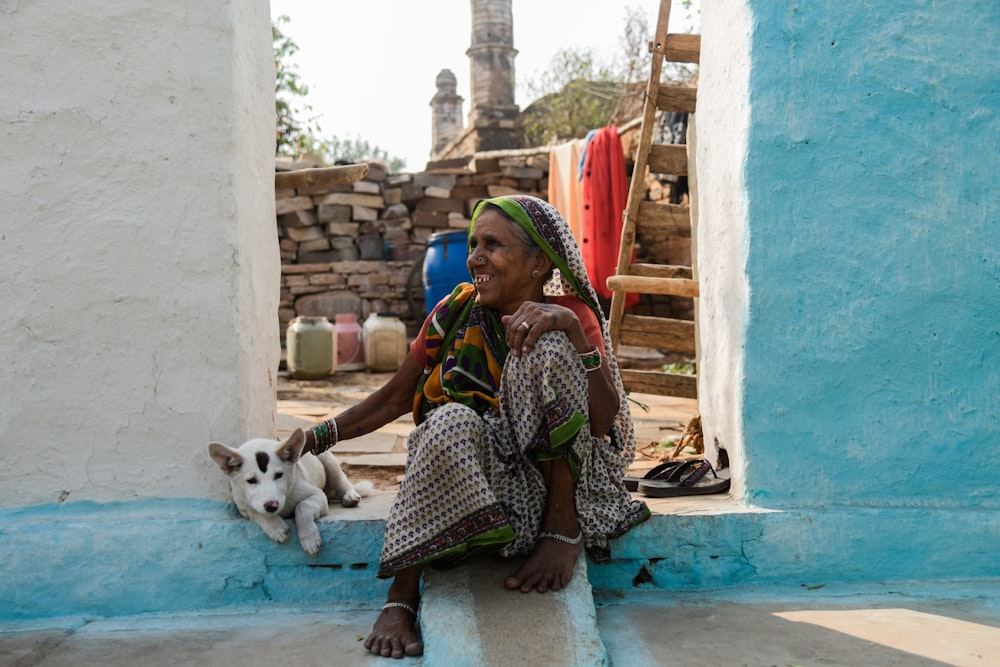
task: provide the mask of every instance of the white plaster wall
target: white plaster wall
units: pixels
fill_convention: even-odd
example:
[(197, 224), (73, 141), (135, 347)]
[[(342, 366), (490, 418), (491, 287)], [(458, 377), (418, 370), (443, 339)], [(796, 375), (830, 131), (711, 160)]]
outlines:
[(268, 4), (265, 0), (71, 3), (43, 0), (27, 3), (0, 0), (0, 59), (4, 63), (0, 101), (0, 286), (0, 507), (82, 500), (110, 501), (158, 497), (225, 497), (224, 481), (206, 455), (206, 443), (212, 439), (232, 441), (273, 432), (275, 409), (274, 375), (280, 354), (276, 319), (280, 265), (273, 217), (273, 65)]
[(745, 270), (747, 254), (747, 195), (744, 176), (747, 153), (749, 117), (749, 46), (751, 19), (748, 7), (743, 1), (703, 4), (701, 15), (702, 48), (699, 73), (696, 151), (697, 177), (697, 265), (700, 291), (699, 308), (699, 406), (706, 443), (727, 449), (732, 467), (734, 496), (741, 497), (744, 461), (742, 427), (745, 332), (750, 296)]

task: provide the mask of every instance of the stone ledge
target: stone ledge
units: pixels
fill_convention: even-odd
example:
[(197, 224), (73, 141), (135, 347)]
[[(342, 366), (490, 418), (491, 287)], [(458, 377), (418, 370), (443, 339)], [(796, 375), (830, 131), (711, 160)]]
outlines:
[[(298, 545), (294, 529), (289, 544), (275, 544), (255, 524), (240, 517), (230, 503), (205, 499), (152, 499), (123, 503), (82, 502), (0, 510), (0, 554), (6, 573), (0, 584), (0, 623), (51, 617), (76, 616), (90, 618), (274, 604), (354, 603), (373, 604), (385, 596), (389, 582), (375, 578), (387, 512), (396, 494), (378, 491), (356, 508), (335, 507), (319, 524), (325, 543), (318, 557), (309, 557)], [(995, 579), (1000, 574), (993, 549), (969, 549), (969, 545), (1000, 533), (1000, 515), (990, 508), (878, 507), (841, 506), (771, 510), (748, 507), (729, 497), (669, 499), (670, 513), (663, 513), (667, 501), (656, 500), (652, 518), (611, 543), (612, 561), (604, 565), (588, 564), (587, 577), (595, 590), (605, 592), (640, 590), (692, 591), (761, 584), (809, 585), (897, 580)]]

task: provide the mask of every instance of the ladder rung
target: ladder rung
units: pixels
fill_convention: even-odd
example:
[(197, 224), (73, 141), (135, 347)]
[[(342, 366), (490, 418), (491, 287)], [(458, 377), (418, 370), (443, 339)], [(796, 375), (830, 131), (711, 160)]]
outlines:
[(691, 279), (693, 275), (692, 268), (686, 266), (643, 263), (634, 263), (629, 266), (625, 275), (642, 276), (656, 278), (682, 278)]
[(635, 228), (638, 234), (664, 233), (672, 235), (689, 237), (691, 233), (690, 207), (672, 204), (662, 204), (654, 202), (642, 201), (639, 206)]
[(669, 33), (666, 39), (664, 51), (665, 60), (675, 62), (698, 63), (700, 60), (700, 48), (701, 36), (696, 34)]
[(688, 164), (687, 147), (683, 144), (655, 144), (650, 146), (648, 160), (649, 172), (654, 173), (688, 175)]
[(651, 371), (646, 371), (623, 369), (620, 372), (623, 384), (628, 391), (633, 392), (665, 396), (674, 396), (686, 398), (697, 398), (697, 380), (696, 376), (674, 374)]
[(658, 109), (666, 111), (676, 111), (694, 113), (696, 105), (697, 87), (669, 86), (661, 86), (658, 91), (656, 105)]
[(623, 275), (615, 275), (607, 278), (606, 282), (608, 289), (614, 292), (665, 295), (694, 298), (699, 296), (699, 289), (698, 282), (690, 279), (674, 278), (654, 278), (641, 276)]
[(647, 316), (625, 315), (622, 321), (620, 337), (621, 344), (643, 347), (661, 349), (692, 355), (696, 354), (695, 341), (695, 323), (690, 320)]

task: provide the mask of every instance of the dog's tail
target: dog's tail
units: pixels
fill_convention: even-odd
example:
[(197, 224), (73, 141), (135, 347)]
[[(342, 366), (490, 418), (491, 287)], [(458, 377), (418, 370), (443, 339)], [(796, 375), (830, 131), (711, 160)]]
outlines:
[(368, 497), (376, 490), (373, 482), (369, 480), (363, 480), (353, 484), (355, 490), (361, 497)]

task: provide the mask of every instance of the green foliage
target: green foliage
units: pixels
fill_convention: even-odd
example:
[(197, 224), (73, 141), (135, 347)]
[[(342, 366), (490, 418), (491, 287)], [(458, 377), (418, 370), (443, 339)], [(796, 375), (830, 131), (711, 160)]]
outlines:
[(681, 375), (696, 375), (696, 361), (692, 359), (685, 362), (677, 362), (666, 364), (661, 367), (662, 372)]
[(381, 160), (388, 164), (392, 172), (398, 172), (406, 168), (406, 164), (404, 160), (398, 157), (390, 157), (386, 150), (371, 144), (359, 136), (353, 138), (343, 139), (332, 137), (319, 147), (319, 153), (314, 153), (322, 156), (331, 163), (339, 161), (354, 162), (370, 160)]
[[(610, 64), (599, 63), (593, 50), (568, 48), (557, 52), (547, 70), (535, 78), (530, 78), (526, 86), (528, 94), (535, 101), (526, 108), (522, 116), (522, 129), (525, 146), (542, 146), (584, 136), (591, 130), (610, 125), (620, 125), (640, 115), (645, 84), (650, 64), (649, 46), (653, 31), (643, 9), (631, 7), (626, 9), (625, 25), (616, 56)], [(664, 79), (668, 81), (684, 81), (691, 78), (694, 70), (682, 64), (663, 68)], [(684, 7), (692, 11), (692, 0), (684, 0)]]
[(611, 70), (596, 63), (593, 50), (568, 48), (557, 51), (549, 69), (543, 72), (538, 79), (529, 80), (527, 87), (529, 94), (538, 100), (525, 110), (522, 120), (525, 145), (540, 146), (553, 142), (585, 136), (589, 130), (605, 125), (615, 109), (623, 87), (614, 77)]
[(351, 139), (341, 139), (335, 136), (323, 139), (322, 131), (315, 118), (301, 119), (302, 115), (312, 113), (312, 107), (304, 102), (310, 89), (301, 79), (294, 64), (288, 62), (300, 49), (292, 39), (283, 33), (280, 26), (290, 22), (289, 17), (282, 15), (272, 25), (272, 33), (276, 74), (275, 106), (276, 116), (276, 155), (297, 158), (307, 155), (318, 157), (326, 164), (361, 162), (371, 160), (380, 160), (386, 162), (394, 173), (406, 168), (406, 162), (398, 157), (390, 157), (387, 151), (359, 137)]
[(307, 152), (303, 150), (303, 145), (311, 146), (319, 129), (314, 120), (300, 121), (301, 114), (313, 111), (311, 106), (301, 103), (308, 93), (308, 86), (302, 82), (295, 66), (287, 61), (300, 49), (291, 39), (283, 33), (279, 25), (289, 23), (289, 17), (282, 15), (272, 25), (272, 34), (276, 75), (275, 103), (276, 107), (276, 154), (280, 156), (298, 157)]

